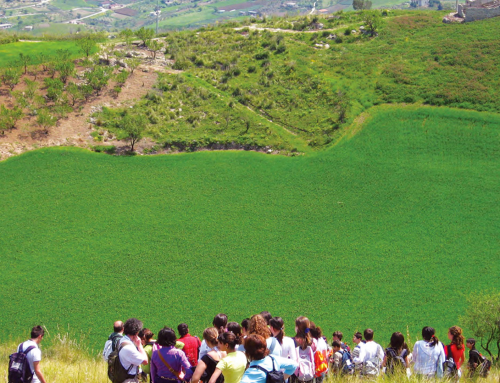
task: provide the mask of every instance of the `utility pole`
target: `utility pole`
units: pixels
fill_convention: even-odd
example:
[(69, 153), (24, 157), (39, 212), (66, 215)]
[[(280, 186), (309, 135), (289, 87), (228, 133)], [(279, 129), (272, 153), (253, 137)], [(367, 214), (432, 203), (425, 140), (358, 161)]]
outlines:
[(158, 35), (158, 30), (159, 14), (159, 0), (157, 0), (156, 13), (156, 35)]

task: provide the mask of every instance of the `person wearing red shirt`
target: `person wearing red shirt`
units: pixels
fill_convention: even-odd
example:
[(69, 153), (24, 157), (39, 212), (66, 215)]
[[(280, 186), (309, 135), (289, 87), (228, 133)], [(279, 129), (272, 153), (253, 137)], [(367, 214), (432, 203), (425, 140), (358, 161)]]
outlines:
[(187, 357), (192, 367), (196, 367), (198, 363), (199, 349), (201, 342), (199, 338), (191, 335), (190, 336), (187, 324), (183, 323), (178, 325), (178, 330), (180, 337), (177, 341), (184, 343), (184, 347), (183, 350)]
[[(464, 337), (462, 334), (462, 329), (457, 326), (453, 326), (449, 328), (448, 337), (451, 342), (451, 352), (455, 363), (459, 372), (459, 377), (461, 376), (461, 372), (460, 368), (462, 364), (463, 364), (465, 360), (465, 356)], [(448, 347), (444, 347), (446, 357), (448, 357)]]

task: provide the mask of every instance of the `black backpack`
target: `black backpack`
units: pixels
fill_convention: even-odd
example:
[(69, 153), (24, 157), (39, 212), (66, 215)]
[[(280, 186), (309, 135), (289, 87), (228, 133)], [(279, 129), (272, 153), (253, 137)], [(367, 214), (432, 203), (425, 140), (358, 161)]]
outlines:
[(127, 370), (124, 368), (120, 360), (119, 355), (120, 350), (126, 345), (132, 343), (126, 342), (121, 342), (117, 348), (109, 355), (108, 360), (108, 376), (112, 383), (122, 383), (127, 379), (131, 378), (130, 372), (134, 365), (130, 365), (129, 369)]
[(447, 347), (447, 358), (443, 364), (443, 370), (445, 379), (446, 378), (453, 378), (458, 376), (458, 370), (452, 354), (451, 348), (451, 344), (445, 347)]
[(283, 372), (275, 369), (275, 360), (273, 357), (269, 356), (272, 360), (273, 369), (272, 371), (268, 371), (262, 367), (258, 365), (253, 365), (249, 367), (251, 368), (256, 368), (266, 373), (266, 383), (284, 383), (285, 381)]
[(9, 358), (8, 383), (28, 383), (32, 381), (33, 377), (33, 372), (32, 372), (27, 358), (27, 354), (36, 347), (32, 346), (28, 347), (24, 352), (23, 347), (23, 343), (21, 343), (18, 348), (19, 351), (10, 355)]
[(390, 347), (386, 349), (387, 360), (387, 364), (386, 373), (388, 374), (392, 374), (396, 371), (403, 371), (406, 367), (405, 358), (407, 353), (407, 349), (403, 349), (399, 355), (397, 353), (395, 349)]
[(470, 352), (475, 352), (478, 354), (480, 362), (476, 369), (476, 370), (482, 378), (483, 377), (487, 377), (491, 369), (492, 363), (490, 360), (485, 357), (475, 349)]

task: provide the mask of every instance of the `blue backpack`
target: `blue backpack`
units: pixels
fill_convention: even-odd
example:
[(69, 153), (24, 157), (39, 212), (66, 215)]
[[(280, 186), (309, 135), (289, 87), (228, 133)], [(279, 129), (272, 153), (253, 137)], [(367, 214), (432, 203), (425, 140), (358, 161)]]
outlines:
[(350, 352), (345, 349), (341, 349), (340, 352), (342, 353), (341, 370), (342, 374), (352, 374), (354, 369), (354, 365), (352, 362), (352, 358)]
[(19, 351), (10, 355), (9, 358), (8, 383), (28, 383), (32, 381), (33, 377), (33, 373), (31, 370), (27, 356), (28, 353), (36, 347), (32, 345), (25, 350), (23, 350), (23, 343), (21, 343), (18, 349)]

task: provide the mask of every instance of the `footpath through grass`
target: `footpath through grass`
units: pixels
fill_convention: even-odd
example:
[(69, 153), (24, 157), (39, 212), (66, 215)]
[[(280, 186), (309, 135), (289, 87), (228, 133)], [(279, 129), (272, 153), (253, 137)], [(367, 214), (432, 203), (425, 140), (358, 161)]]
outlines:
[(151, 157), (116, 157), (68, 148), (41, 149), (0, 163), (2, 213), (0, 217), (2, 260), (0, 268), (2, 277), (0, 341), (27, 333), (30, 326), (41, 323), (53, 331), (57, 325), (88, 336), (92, 347), (101, 347), (114, 320), (136, 316), (156, 332), (163, 325), (175, 326), (185, 321), (198, 336), (217, 312), (226, 312), (236, 322), (264, 309), (285, 318), (287, 335), (293, 333), (293, 319), (301, 314), (310, 317), (330, 335), (334, 329), (349, 334), (372, 326), (380, 343), (386, 344), (393, 331), (411, 332), (413, 342), (425, 324), (438, 328), (438, 336), (446, 340), (446, 328), (459, 323), (465, 309), (465, 297), (473, 291), (499, 288), (500, 182), (499, 140), (500, 116), (473, 112), (431, 108), (381, 109), (329, 151), (296, 158), (271, 156), (250, 152), (213, 152)]

